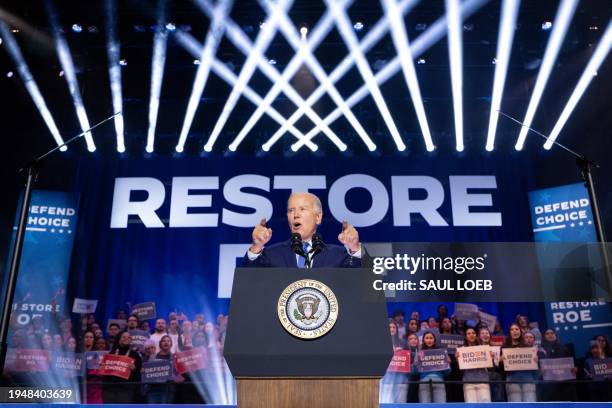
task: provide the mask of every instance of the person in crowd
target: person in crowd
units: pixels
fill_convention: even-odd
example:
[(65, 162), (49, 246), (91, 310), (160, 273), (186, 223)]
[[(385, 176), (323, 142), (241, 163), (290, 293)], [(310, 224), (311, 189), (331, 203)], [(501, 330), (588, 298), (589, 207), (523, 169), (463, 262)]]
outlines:
[(193, 347), (207, 347), (207, 339), (206, 335), (204, 331), (198, 331), (193, 335), (192, 340)]
[(63, 342), (64, 343), (71, 337), (73, 337), (72, 330), (73, 327), (71, 319), (67, 317), (65, 317), (60, 319), (60, 329)]
[(143, 363), (154, 359), (156, 355), (156, 349), (157, 349), (156, 345), (154, 341), (150, 339), (147, 339), (143, 347), (142, 357)]
[(117, 355), (126, 356), (133, 360), (130, 376), (127, 380), (113, 376), (105, 376), (103, 388), (103, 400), (105, 404), (127, 404), (135, 402), (138, 388), (138, 384), (140, 380), (140, 373), (142, 362), (139, 353), (131, 349), (131, 337), (128, 331), (124, 331), (118, 334), (116, 343), (112, 348), (109, 354), (113, 354)]
[[(478, 403), (491, 402), (491, 393), (489, 383), (489, 374), (487, 368), (476, 368), (474, 369), (470, 369), (462, 370), (464, 401), (467, 403)], [(472, 347), (482, 345), (474, 329), (469, 327), (466, 331), (464, 343), (464, 347)], [(458, 350), (456, 352), (456, 358), (459, 359), (462, 351)]]
[(392, 343), (394, 351), (401, 350), (405, 348), (405, 344), (399, 334), (398, 324), (396, 323), (394, 319), (390, 319), (389, 324), (389, 328), (392, 341)]
[[(505, 336), (500, 322), (498, 321), (500, 320), (496, 320), (495, 326), (492, 330), (491, 335), (494, 336)], [(489, 328), (490, 330), (492, 329), (490, 328)]]
[(93, 329), (94, 337), (95, 339), (102, 338), (104, 337), (103, 332), (100, 328), (96, 329)]
[(595, 340), (590, 341), (587, 355), (584, 361), (584, 373), (587, 379), (591, 381), (586, 384), (587, 395), (591, 402), (609, 402), (612, 396), (610, 379), (597, 374), (594, 367), (596, 364), (600, 364), (604, 362), (606, 357), (602, 342), (598, 341), (596, 335)]
[[(577, 395), (574, 382), (569, 381), (558, 383), (542, 383), (539, 387), (539, 401), (577, 401)], [(573, 357), (569, 349), (561, 343), (555, 330), (549, 328), (544, 331), (541, 347), (540, 359), (548, 359)], [(572, 371), (575, 375), (578, 369), (574, 367)]]
[(148, 333), (150, 333), (151, 329), (150, 328), (149, 322), (145, 320), (140, 323), (140, 329), (147, 332)]
[(411, 334), (415, 334), (418, 332), (419, 328), (418, 321), (414, 319), (411, 318), (406, 325), (406, 338)]
[(33, 333), (38, 336), (43, 336), (41, 335), (46, 331), (44, 321), (42, 316), (34, 316), (31, 321), (29, 328), (29, 330)]
[(455, 334), (464, 336), (469, 326), (468, 327), (468, 322), (464, 320), (457, 319), (453, 316), (452, 315), (451, 320), (454, 328)]
[[(152, 384), (148, 384), (146, 395), (148, 404), (172, 404), (174, 401), (174, 396), (176, 392), (176, 386), (174, 380), (164, 383)], [(171, 351), (173, 345), (171, 336), (167, 334), (160, 339), (158, 346), (160, 351), (154, 356), (154, 360), (163, 360), (172, 361), (172, 357), (173, 353)]]
[(444, 317), (440, 320), (439, 327), (440, 334), (454, 334), (453, 328), (451, 320), (448, 317)]
[(138, 329), (139, 323), (138, 315), (132, 314), (127, 318), (127, 330), (131, 330)]
[(218, 339), (217, 333), (216, 333), (214, 325), (210, 322), (206, 322), (204, 332), (206, 339), (206, 347), (209, 349), (217, 349), (217, 350), (221, 348), (221, 345)]
[[(414, 364), (418, 350), (419, 344), (419, 339), (415, 331), (414, 333), (408, 334), (407, 339), (407, 348), (410, 352), (410, 358), (412, 369), (409, 375), (409, 385), (407, 395), (407, 402), (417, 403), (419, 399), (418, 393), (419, 387), (419, 375), (414, 369)], [(416, 326), (416, 320), (415, 323)]]
[(62, 349), (64, 351), (73, 353), (76, 352), (77, 346), (77, 342), (75, 338), (74, 337), (70, 337), (72, 338), (69, 338), (65, 345)]
[(192, 322), (188, 320), (184, 320), (181, 326), (181, 332), (178, 337), (178, 351), (184, 351), (193, 348), (192, 337), (193, 337)]
[(61, 334), (58, 333), (53, 335), (53, 343), (52, 350), (56, 352), (62, 351), (63, 349), (64, 343)]
[[(443, 383), (445, 377), (450, 373), (450, 369), (440, 371), (436, 371), (419, 373), (419, 403), (428, 403), (430, 402), (441, 403), (446, 403), (446, 394), (445, 387)], [(420, 357), (420, 353), (424, 350), (429, 350), (438, 348), (436, 344), (436, 338), (433, 332), (428, 331), (423, 334), (420, 352), (416, 354), (415, 361), (415, 367), (418, 367), (418, 361)]]
[(438, 306), (437, 311), (438, 315), (436, 320), (437, 320), (439, 324), (441, 323), (443, 319), (448, 317), (448, 309), (446, 305), (442, 304)]
[(159, 352), (159, 342), (163, 336), (167, 334), (166, 324), (166, 320), (162, 318), (158, 318), (156, 321), (155, 326), (155, 331), (150, 337), (151, 340), (155, 343), (156, 347), (156, 353)]
[(172, 353), (176, 353), (178, 351), (179, 339), (180, 330), (179, 321), (176, 319), (171, 319), (173, 320), (169, 320), (168, 333), (168, 334), (172, 339), (173, 343), (172, 348)]
[(94, 334), (97, 330), (101, 330), (100, 325), (97, 323), (95, 322), (91, 324), (90, 332), (91, 330)]
[[(536, 387), (534, 383), (537, 378), (538, 371), (528, 370), (522, 371), (506, 371), (506, 391), (509, 402), (536, 402)], [(524, 336), (518, 323), (513, 323), (509, 329), (509, 334), (502, 348), (502, 361), (504, 361), (503, 349), (509, 348), (526, 347), (531, 347), (535, 346), (535, 337), (530, 331), (528, 336)], [(525, 337), (529, 337), (528, 341)]]
[(44, 333), (41, 337), (40, 343), (43, 350), (52, 351), (53, 347), (53, 341), (52, 336), (48, 333)]
[(435, 317), (431, 316), (427, 318), (428, 327), (431, 328), (438, 328), (438, 322)]
[(83, 336), (82, 343), (80, 349), (81, 352), (89, 352), (94, 350), (94, 336), (93, 332), (89, 331), (86, 331)]
[(118, 339), (118, 335), (120, 331), (120, 326), (116, 323), (111, 323), (108, 327), (108, 344), (109, 342), (111, 348), (113, 347), (115, 343)]
[(516, 322), (515, 323), (520, 327), (521, 331), (523, 334), (530, 330), (530, 324), (529, 319), (526, 315), (522, 315), (518, 314), (516, 318)]
[(418, 326), (420, 323), (420, 312), (416, 311), (412, 311), (410, 317), (410, 319), (412, 319), (416, 320)]
[(602, 354), (603, 352), (603, 357), (601, 358), (605, 358), (612, 357), (612, 347), (608, 339), (605, 335), (598, 335), (593, 338), (593, 340), (597, 341), (601, 348)]
[[(505, 402), (505, 392), (502, 382), (504, 378), (499, 362), (499, 353), (493, 355), (493, 367), (487, 369), (490, 384), (491, 400), (493, 402)], [(489, 328), (485, 327), (481, 327), (478, 332), (478, 339), (481, 345), (487, 345), (491, 346), (491, 333)]]
[(401, 310), (397, 310), (393, 313), (392, 318), (395, 322), (398, 330), (398, 334), (400, 338), (405, 338), (406, 334), (405, 313)]
[(108, 351), (109, 349), (108, 343), (106, 341), (103, 337), (100, 337), (95, 339), (94, 347), (95, 351)]
[(193, 328), (194, 332), (200, 330), (204, 330), (205, 322), (204, 315), (202, 314), (196, 314), (195, 317), (195, 319), (193, 323)]
[[(387, 372), (381, 381), (380, 399), (381, 403), (401, 403), (406, 402), (407, 398), (408, 384), (408, 373), (392, 372)], [(399, 335), (398, 330), (398, 325), (394, 319), (389, 319), (389, 330), (392, 341), (392, 345), (394, 352), (405, 349), (405, 345)]]
[(422, 321), (420, 324), (419, 329), (422, 330), (426, 330), (430, 329), (429, 324), (427, 321)]

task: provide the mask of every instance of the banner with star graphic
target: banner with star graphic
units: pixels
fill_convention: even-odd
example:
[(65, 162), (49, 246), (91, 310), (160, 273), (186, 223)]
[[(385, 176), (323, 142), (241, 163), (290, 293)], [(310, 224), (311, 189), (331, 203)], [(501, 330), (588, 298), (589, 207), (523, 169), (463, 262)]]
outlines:
[[(577, 183), (533, 191), (529, 193), (530, 210), (534, 240), (538, 242), (597, 242), (596, 233), (589, 195), (584, 183)], [(603, 334), (609, 337), (612, 335), (612, 304), (600, 301), (570, 302), (559, 301), (545, 304), (548, 327), (555, 329), (563, 343), (573, 343), (577, 358), (586, 353), (589, 341), (595, 336)], [(598, 251), (574, 251), (566, 254), (560, 253), (557, 246), (553, 253), (547, 253), (546, 247), (541, 247), (538, 252), (540, 265), (551, 271), (561, 272), (561, 268), (554, 268), (556, 260), (572, 259), (574, 263), (585, 262), (592, 265), (601, 265), (601, 260)], [(572, 273), (571, 268), (564, 267), (565, 272)], [(559, 282), (550, 276), (549, 282)], [(590, 281), (585, 277), (584, 282)], [(593, 289), (597, 294), (597, 287)]]
[[(66, 309), (66, 290), (77, 219), (78, 198), (75, 194), (57, 191), (33, 190), (27, 221), (27, 225), (13, 306), (13, 314), (20, 326), (28, 324), (34, 317), (39, 316), (45, 319), (53, 312), (59, 315), (67, 315), (70, 311)], [(14, 230), (15, 234), (18, 220), (16, 216)]]

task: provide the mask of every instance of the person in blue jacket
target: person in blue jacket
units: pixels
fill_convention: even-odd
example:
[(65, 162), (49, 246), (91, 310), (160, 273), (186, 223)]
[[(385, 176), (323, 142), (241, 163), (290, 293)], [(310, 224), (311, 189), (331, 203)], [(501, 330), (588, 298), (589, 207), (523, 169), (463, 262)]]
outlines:
[(242, 267), (310, 267), (314, 268), (323, 267), (353, 267), (358, 268), (362, 266), (362, 258), (366, 251), (360, 243), (358, 231), (346, 221), (342, 221), (342, 229), (337, 239), (342, 245), (321, 244), (315, 251), (315, 242), (314, 237), (318, 226), (321, 224), (323, 215), (322, 204), (318, 197), (311, 193), (301, 192), (291, 194), (288, 200), (287, 211), (287, 217), (290, 233), (299, 235), (303, 246), (303, 251), (308, 259), (308, 263), (305, 256), (298, 255), (294, 252), (291, 240), (285, 241), (267, 246), (272, 236), (272, 229), (267, 227), (265, 217), (254, 229), (252, 233), (252, 243), (242, 261)]
[[(444, 383), (444, 379), (450, 372), (450, 368), (438, 371), (419, 372), (419, 402), (424, 403), (428, 403), (432, 402), (439, 403), (446, 403), (446, 392)], [(422, 357), (423, 351), (428, 350), (437, 349), (436, 343), (437, 343), (434, 333), (430, 331), (426, 331), (423, 335), (420, 352), (416, 353), (415, 364), (413, 370), (418, 371), (419, 361)], [(448, 363), (450, 364), (450, 358), (447, 356)]]

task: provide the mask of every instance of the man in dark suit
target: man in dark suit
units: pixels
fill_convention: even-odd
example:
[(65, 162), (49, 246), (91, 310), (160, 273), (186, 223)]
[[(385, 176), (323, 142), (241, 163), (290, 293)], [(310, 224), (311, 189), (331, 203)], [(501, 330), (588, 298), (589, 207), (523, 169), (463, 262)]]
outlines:
[(292, 249), (291, 241), (286, 241), (266, 247), (272, 236), (272, 229), (266, 227), (266, 219), (262, 219), (252, 232), (252, 244), (243, 259), (243, 266), (250, 267), (361, 267), (361, 259), (365, 251), (362, 247), (357, 230), (351, 225), (344, 221), (338, 239), (343, 246), (335, 245), (326, 245), (315, 256), (312, 251), (312, 238), (322, 220), (322, 206), (318, 197), (310, 193), (292, 193), (288, 201), (287, 216), (290, 232), (299, 234), (302, 240), (304, 253), (308, 255), (308, 260), (304, 257), (296, 254)]

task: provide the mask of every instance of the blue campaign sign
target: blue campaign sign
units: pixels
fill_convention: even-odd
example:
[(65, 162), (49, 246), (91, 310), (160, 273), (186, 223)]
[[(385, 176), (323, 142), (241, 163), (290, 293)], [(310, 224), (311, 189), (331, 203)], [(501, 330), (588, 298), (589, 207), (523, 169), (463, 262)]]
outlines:
[(534, 241), (588, 242), (597, 242), (589, 195), (584, 183), (576, 183), (563, 186), (532, 191), (529, 194), (530, 211), (534, 236)]
[[(541, 242), (596, 242), (597, 240), (590, 199), (586, 188), (582, 182), (563, 186), (532, 191), (529, 194), (529, 198), (534, 240)], [(612, 313), (611, 304), (603, 302), (564, 302), (559, 298), (559, 302), (545, 303), (548, 326), (554, 329), (563, 343), (573, 343), (577, 358), (582, 356), (586, 353), (589, 340), (600, 333), (609, 337), (612, 333)], [(543, 246), (539, 252), (540, 264), (554, 271), (554, 263), (556, 259), (571, 258), (575, 260), (581, 258), (588, 259), (590, 264), (597, 265), (600, 261), (597, 255), (592, 255), (575, 252), (570, 254), (554, 253), (546, 253)], [(555, 277), (551, 276), (549, 282), (555, 282)]]
[(446, 349), (430, 349), (428, 350), (422, 350), (418, 352), (416, 366), (417, 364), (418, 371), (422, 373), (427, 372), (444, 371), (449, 369), (449, 364), (448, 353)]
[(172, 367), (172, 362), (168, 360), (153, 360), (143, 363), (142, 372), (142, 381), (145, 383), (162, 383), (170, 380), (172, 376), (173, 372)]
[(27, 225), (14, 302), (14, 313), (17, 313), (17, 322), (21, 325), (27, 325), (32, 318), (38, 315), (44, 317), (53, 311), (62, 314), (68, 314), (65, 296), (72, 252), (74, 238), (76, 231), (78, 200), (75, 194), (57, 191), (33, 190), (27, 221)]

